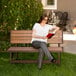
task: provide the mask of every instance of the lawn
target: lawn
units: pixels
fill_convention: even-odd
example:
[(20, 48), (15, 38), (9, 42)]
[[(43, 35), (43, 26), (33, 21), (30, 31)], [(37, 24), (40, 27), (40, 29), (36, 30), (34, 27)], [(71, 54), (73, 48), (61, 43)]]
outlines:
[[(43, 64), (42, 68), (40, 71), (37, 67), (37, 64), (10, 64), (9, 59), (9, 53), (0, 53), (0, 76), (76, 76), (76, 54), (62, 53), (61, 58), (61, 65), (60, 66), (53, 64)], [(30, 55), (30, 59), (31, 57), (34, 58), (35, 58), (35, 55)]]

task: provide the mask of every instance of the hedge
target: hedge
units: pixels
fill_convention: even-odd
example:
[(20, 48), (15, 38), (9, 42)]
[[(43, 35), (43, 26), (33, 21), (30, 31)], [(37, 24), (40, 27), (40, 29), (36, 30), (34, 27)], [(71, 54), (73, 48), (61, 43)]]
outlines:
[[(4, 43), (5, 44), (7, 40), (8, 43), (9, 39), (10, 30), (14, 30), (14, 29), (18, 30), (22, 30), (31, 29), (32, 28), (34, 23), (38, 21), (39, 17), (42, 15), (43, 11), (43, 7), (40, 1), (38, 0), (0, 0), (0, 42), (3, 42), (1, 43), (0, 43), (1, 47), (0, 45), (0, 50), (2, 45), (3, 46), (2, 44)], [(5, 40), (5, 43), (4, 42)]]

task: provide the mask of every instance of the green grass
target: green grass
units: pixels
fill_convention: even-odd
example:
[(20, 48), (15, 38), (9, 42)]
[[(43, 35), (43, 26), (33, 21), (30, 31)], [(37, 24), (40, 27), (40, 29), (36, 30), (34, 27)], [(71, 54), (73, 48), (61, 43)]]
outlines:
[[(10, 64), (9, 59), (9, 53), (0, 53), (0, 76), (76, 76), (76, 53), (75, 55), (66, 53), (62, 53), (61, 58), (61, 65), (60, 66), (53, 64), (44, 64), (43, 63), (42, 68), (40, 71), (37, 67), (37, 64)], [(29, 56), (31, 58), (32, 57), (33, 59), (38, 56), (32, 54)]]

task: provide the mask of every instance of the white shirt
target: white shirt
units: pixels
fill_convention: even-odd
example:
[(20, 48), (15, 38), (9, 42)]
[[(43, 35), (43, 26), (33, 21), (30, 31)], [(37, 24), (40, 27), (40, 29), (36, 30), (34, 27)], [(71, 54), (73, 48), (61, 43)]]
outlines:
[[(33, 30), (36, 30), (36, 35), (41, 36), (45, 36), (43, 37), (47, 36), (47, 35), (49, 31), (50, 29), (51, 31), (54, 27), (54, 26), (47, 24), (46, 24), (43, 26), (42, 27), (39, 23), (35, 23), (33, 27)], [(42, 39), (36, 38), (32, 38), (32, 41), (30, 42), (37, 41), (47, 42), (47, 39)]]

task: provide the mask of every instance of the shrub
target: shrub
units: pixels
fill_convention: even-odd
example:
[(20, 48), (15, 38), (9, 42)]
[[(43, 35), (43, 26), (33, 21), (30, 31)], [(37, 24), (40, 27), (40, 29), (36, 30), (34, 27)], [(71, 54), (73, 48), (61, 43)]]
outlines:
[(0, 7), (1, 5), (0, 10), (0, 40), (9, 40), (9, 34), (10, 30), (14, 30), (15, 29), (20, 30), (31, 29), (33, 25), (37, 20), (38, 22), (39, 17), (41, 16), (43, 11), (43, 7), (40, 1), (38, 0), (0, 0)]

